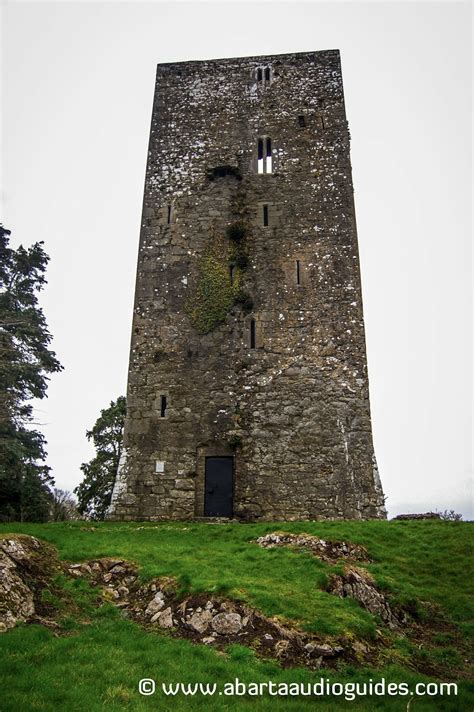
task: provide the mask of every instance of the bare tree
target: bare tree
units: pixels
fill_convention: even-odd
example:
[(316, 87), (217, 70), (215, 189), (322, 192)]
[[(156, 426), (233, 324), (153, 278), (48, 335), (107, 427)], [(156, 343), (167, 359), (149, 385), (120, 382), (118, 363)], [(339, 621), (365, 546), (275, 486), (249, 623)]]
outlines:
[(55, 488), (53, 490), (53, 498), (51, 512), (51, 519), (54, 521), (63, 521), (75, 519), (79, 519), (80, 515), (77, 509), (77, 502), (73, 495), (69, 491)]
[(445, 521), (462, 521), (462, 514), (457, 513), (453, 510), (445, 510), (442, 512), (437, 510), (438, 515), (439, 514), (441, 519)]

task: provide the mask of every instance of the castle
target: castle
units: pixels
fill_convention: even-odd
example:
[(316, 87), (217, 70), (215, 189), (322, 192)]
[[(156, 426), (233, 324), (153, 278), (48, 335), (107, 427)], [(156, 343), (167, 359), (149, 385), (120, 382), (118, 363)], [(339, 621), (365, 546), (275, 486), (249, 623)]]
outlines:
[(349, 146), (339, 51), (323, 51), (158, 65), (146, 175), (133, 322), (123, 452), (108, 515), (108, 519), (149, 520), (221, 517), (247, 521), (385, 517), (384, 499), (373, 450), (358, 251)]

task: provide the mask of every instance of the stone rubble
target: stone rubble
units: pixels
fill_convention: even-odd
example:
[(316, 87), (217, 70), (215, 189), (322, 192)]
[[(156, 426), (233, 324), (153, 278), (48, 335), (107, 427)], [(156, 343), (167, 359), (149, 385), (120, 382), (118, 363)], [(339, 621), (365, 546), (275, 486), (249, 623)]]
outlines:
[[(0, 634), (20, 623), (34, 623), (48, 627), (55, 636), (68, 634), (56, 620), (64, 615), (64, 603), (71, 615), (80, 614), (72, 596), (62, 587), (54, 586), (57, 574), (68, 574), (73, 577), (83, 577), (98, 591), (94, 602), (99, 606), (108, 601), (119, 608), (123, 617), (132, 620), (151, 632), (160, 632), (224, 651), (231, 642), (253, 648), (260, 656), (278, 660), (282, 666), (303, 666), (313, 669), (338, 667), (340, 660), (359, 665), (374, 664), (390, 640), (381, 627), (374, 642), (346, 637), (337, 640), (323, 639), (265, 616), (241, 602), (202, 594), (189, 595), (184, 598), (179, 594), (176, 580), (164, 577), (144, 584), (139, 580), (137, 566), (129, 562), (104, 558), (82, 563), (60, 563), (53, 547), (30, 536), (14, 535), (0, 538)], [(439, 630), (449, 629), (456, 636), (456, 628), (440, 615), (440, 609), (425, 601), (425, 608), (434, 615), (430, 626), (422, 625), (406, 615), (406, 611), (393, 608), (379, 590), (370, 574), (347, 563), (342, 574), (332, 574), (327, 592), (342, 598), (352, 597), (371, 613), (380, 617), (387, 627), (399, 635), (404, 624), (411, 639), (428, 640)], [(48, 591), (61, 602), (59, 608), (44, 601), (43, 591)], [(430, 673), (422, 661), (416, 669)], [(433, 620), (441, 627), (433, 627)]]
[[(158, 591), (148, 605), (145, 611), (145, 615), (152, 618), (163, 608), (165, 604), (164, 600), (164, 596), (162, 592)], [(118, 594), (118, 588), (117, 591)]]
[(402, 514), (398, 515), (391, 520), (396, 521), (424, 520), (431, 519), (440, 520), (441, 518), (440, 513), (432, 512), (427, 512), (425, 513), (416, 513)]
[(287, 547), (294, 547), (308, 550), (323, 561), (333, 563), (339, 560), (352, 560), (362, 562), (369, 562), (370, 560), (367, 550), (363, 546), (343, 541), (333, 541), (325, 540), (313, 535), (307, 534), (296, 534), (289, 532), (273, 532), (260, 537), (256, 540), (258, 545), (264, 548)]
[(208, 628), (213, 618), (212, 614), (208, 609), (203, 611), (197, 611), (187, 618), (187, 625), (192, 629), (198, 633), (204, 633)]
[[(167, 607), (166, 609), (158, 614), (157, 615), (156, 619), (161, 628), (172, 628), (174, 625), (172, 614), (172, 610), (171, 607)], [(152, 618), (152, 622), (154, 622)]]
[(242, 628), (242, 617), (237, 613), (225, 613), (224, 612), (216, 614), (212, 619), (212, 629), (219, 634), (224, 635), (239, 633)]
[(334, 574), (331, 575), (328, 591), (341, 598), (348, 597), (352, 598), (358, 601), (360, 605), (374, 615), (378, 615), (387, 626), (393, 630), (406, 623), (406, 615), (403, 613), (396, 615), (386, 598), (377, 588), (374, 580), (370, 573), (364, 570), (354, 567), (347, 566), (344, 571), (342, 576)]
[[(0, 632), (12, 627), (18, 622), (36, 621), (53, 628), (58, 626), (41, 608), (41, 588), (51, 588), (53, 574), (63, 571), (74, 577), (85, 577), (100, 593), (99, 601), (111, 601), (122, 610), (122, 614), (151, 630), (164, 630), (197, 643), (223, 648), (230, 643), (239, 643), (252, 647), (264, 656), (278, 659), (284, 665), (304, 665), (314, 669), (335, 663), (339, 657), (358, 660), (370, 658), (371, 648), (367, 645), (346, 640), (322, 640), (314, 635), (283, 625), (275, 619), (268, 618), (241, 602), (202, 594), (189, 595), (183, 599), (178, 594), (176, 580), (164, 577), (148, 583), (142, 583), (138, 577), (138, 569), (135, 564), (122, 560), (103, 558), (81, 563), (60, 564), (52, 547), (32, 537), (14, 537), (0, 539)], [(340, 597), (352, 597), (371, 613), (378, 615), (389, 628), (396, 629), (405, 622), (403, 616), (393, 611), (382, 593), (378, 591), (370, 573), (347, 564), (342, 575), (331, 575), (328, 591)], [(327, 551), (333, 552), (335, 544), (304, 535), (285, 535), (262, 537), (268, 545), (286, 545), (302, 538), (318, 548), (332, 546)], [(338, 550), (362, 556), (365, 549), (339, 541)]]
[(68, 571), (74, 576), (85, 576), (94, 585), (101, 588), (103, 599), (112, 601), (121, 608), (124, 615), (151, 629), (167, 629), (175, 635), (206, 645), (222, 648), (233, 642), (253, 646), (262, 655), (276, 658), (286, 665), (305, 665), (315, 669), (321, 666), (323, 661), (327, 664), (345, 654), (351, 655), (351, 649), (338, 644), (329, 644), (301, 631), (282, 626), (278, 621), (265, 617), (257, 611), (237, 601), (216, 598), (203, 594), (193, 595), (181, 600), (176, 591), (176, 583), (171, 579), (159, 579), (143, 585), (137, 577), (137, 568), (132, 564), (122, 561), (118, 564), (108, 559), (100, 559), (84, 564), (69, 564)]

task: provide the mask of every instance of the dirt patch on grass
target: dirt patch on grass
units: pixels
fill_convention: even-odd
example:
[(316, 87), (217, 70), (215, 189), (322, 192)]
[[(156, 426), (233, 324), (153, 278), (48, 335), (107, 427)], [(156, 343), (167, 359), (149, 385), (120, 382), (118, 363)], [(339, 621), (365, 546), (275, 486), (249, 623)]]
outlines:
[(325, 540), (310, 534), (297, 534), (286, 532), (275, 532), (259, 537), (256, 541), (258, 545), (264, 548), (289, 547), (310, 551), (318, 558), (328, 563), (335, 563), (342, 560), (347, 561), (364, 562), (369, 563), (371, 560), (365, 547), (350, 542)]

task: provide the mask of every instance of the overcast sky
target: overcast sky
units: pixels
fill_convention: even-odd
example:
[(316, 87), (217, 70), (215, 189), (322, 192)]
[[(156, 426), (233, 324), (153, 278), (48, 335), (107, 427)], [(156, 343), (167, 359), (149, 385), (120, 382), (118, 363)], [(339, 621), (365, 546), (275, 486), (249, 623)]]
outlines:
[(39, 403), (35, 414), (47, 437), (50, 464), (58, 486), (71, 489), (81, 481), (80, 464), (93, 454), (84, 434), (110, 400), (125, 392), (142, 196), (156, 64), (161, 62), (332, 49), (341, 50), (347, 112), (352, 138), (352, 158), (361, 263), (375, 450), (390, 513), (452, 508), (471, 517), (469, 487), (471, 443), (471, 221), (471, 3), (276, 2), (220, 3), (64, 2), (5, 2), (2, 8), (3, 32), (2, 109), (3, 129), (1, 222), (12, 231), (12, 246), (43, 240), (51, 258), (42, 303), (64, 371), (51, 379), (48, 399)]

